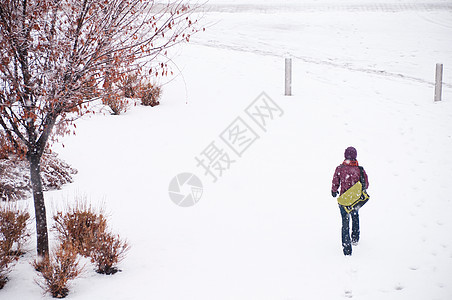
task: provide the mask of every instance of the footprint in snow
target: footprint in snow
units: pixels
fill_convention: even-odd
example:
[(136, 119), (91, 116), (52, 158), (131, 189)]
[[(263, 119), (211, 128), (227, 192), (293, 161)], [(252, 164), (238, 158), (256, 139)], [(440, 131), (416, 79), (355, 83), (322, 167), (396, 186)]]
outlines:
[(353, 295), (351, 290), (345, 290), (345, 292), (344, 296), (347, 298), (353, 298)]
[(404, 286), (400, 285), (402, 284), (397, 284), (394, 288), (396, 289), (394, 290), (400, 291), (404, 289)]

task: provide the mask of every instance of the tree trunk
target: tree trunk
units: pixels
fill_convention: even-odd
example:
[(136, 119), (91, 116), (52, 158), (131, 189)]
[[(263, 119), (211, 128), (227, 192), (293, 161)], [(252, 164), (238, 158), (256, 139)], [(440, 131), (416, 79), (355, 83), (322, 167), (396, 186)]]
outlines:
[(33, 193), (35, 212), (36, 225), (37, 239), (37, 252), (38, 256), (43, 257), (47, 256), (49, 252), (48, 233), (47, 226), (46, 211), (44, 199), (42, 182), (40, 172), (40, 162), (41, 156), (37, 153), (32, 153), (29, 157), (30, 167), (31, 181)]

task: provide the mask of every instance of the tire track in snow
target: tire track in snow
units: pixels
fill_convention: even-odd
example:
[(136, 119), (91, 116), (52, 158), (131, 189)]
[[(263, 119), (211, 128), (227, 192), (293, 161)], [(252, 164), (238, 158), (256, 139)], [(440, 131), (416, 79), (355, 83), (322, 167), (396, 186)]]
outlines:
[(452, 29), (452, 23), (450, 19), (442, 18), (433, 18), (433, 17), (428, 15), (421, 12), (418, 12), (416, 13), (418, 17), (432, 24), (438, 25), (448, 29)]
[[(341, 63), (326, 59), (318, 59), (311, 57), (295, 55), (291, 55), (291, 57), (306, 63), (320, 65), (325, 65), (331, 67), (349, 70), (350, 71), (359, 72), (382, 77), (393, 78), (434, 86), (435, 82), (404, 74), (386, 71), (355, 66), (350, 63)], [(258, 54), (258, 55), (271, 56), (281, 58), (285, 55), (276, 53), (272, 51), (259, 49), (246, 48), (241, 46), (222, 44), (215, 41), (209, 41), (205, 42), (199, 41), (193, 41), (194, 44), (213, 48), (230, 50), (242, 52)], [(452, 88), (452, 84), (443, 82), (443, 87)]]

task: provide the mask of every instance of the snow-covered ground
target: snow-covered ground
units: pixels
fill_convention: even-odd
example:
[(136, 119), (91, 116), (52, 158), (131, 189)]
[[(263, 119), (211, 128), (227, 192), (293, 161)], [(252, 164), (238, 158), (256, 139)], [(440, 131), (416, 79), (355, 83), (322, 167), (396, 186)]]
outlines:
[[(86, 194), (93, 203), (103, 202), (110, 213), (113, 229), (129, 240), (132, 248), (121, 266), (122, 272), (111, 276), (97, 275), (88, 264), (83, 277), (74, 281), (68, 299), (157, 299), (161, 300), (238, 299), (377, 299), (452, 299), (452, 196), (451, 192), (452, 158), (452, 9), (422, 9), (426, 1), (394, 1), (390, 3), (418, 6), (394, 11), (379, 9), (337, 9), (338, 5), (362, 3), (377, 7), (384, 1), (305, 1), (302, 5), (329, 5), (336, 9), (286, 9), (300, 2), (290, 1), (270, 11), (252, 10), (259, 3), (272, 6), (273, 1), (211, 1), (210, 6), (253, 4), (243, 11), (213, 9), (203, 19), (210, 27), (172, 55), (182, 74), (165, 86), (161, 105), (153, 108), (133, 107), (122, 116), (98, 115), (78, 121), (77, 135), (64, 138), (64, 147), (55, 144), (55, 150), (79, 171), (74, 183), (59, 191), (45, 193), (50, 213), (76, 194)], [(345, 258), (341, 251), (339, 209), (330, 194), (332, 176), (336, 166), (342, 162), (344, 149), (351, 144), (358, 149), (358, 159), (369, 175), (371, 200), (361, 211), (361, 240), (350, 258)], [(1, 299), (41, 299), (41, 289), (32, 281), (36, 275), (29, 263), (32, 259), (32, 251), (15, 268), (0, 295)], [(204, 188), (202, 197), (196, 205), (185, 209), (176, 205), (169, 199), (168, 186), (172, 178), (182, 172), (194, 173), (201, 179)], [(260, 137), (239, 157), (219, 137), (238, 116)], [(212, 142), (235, 160), (215, 183), (195, 161)], [(263, 91), (281, 108), (272, 121), (268, 119), (264, 132), (244, 111)], [(435, 63), (444, 63), (443, 102), (433, 103)], [(293, 97), (284, 97), (284, 59), (287, 55), (293, 58)], [(434, 1), (445, 5), (451, 1)]]

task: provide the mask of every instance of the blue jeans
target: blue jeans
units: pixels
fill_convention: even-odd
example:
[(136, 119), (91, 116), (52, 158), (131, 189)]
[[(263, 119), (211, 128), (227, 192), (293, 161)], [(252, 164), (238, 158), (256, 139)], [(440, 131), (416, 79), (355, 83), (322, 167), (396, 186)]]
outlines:
[[(351, 242), (355, 243), (359, 241), (360, 230), (359, 227), (359, 217), (358, 210), (354, 210), (349, 213), (346, 212), (343, 206), (339, 205), (341, 215), (342, 219), (342, 243), (343, 251), (344, 255), (352, 255), (352, 247)], [(350, 215), (352, 219), (352, 229), (351, 240), (350, 238)]]

